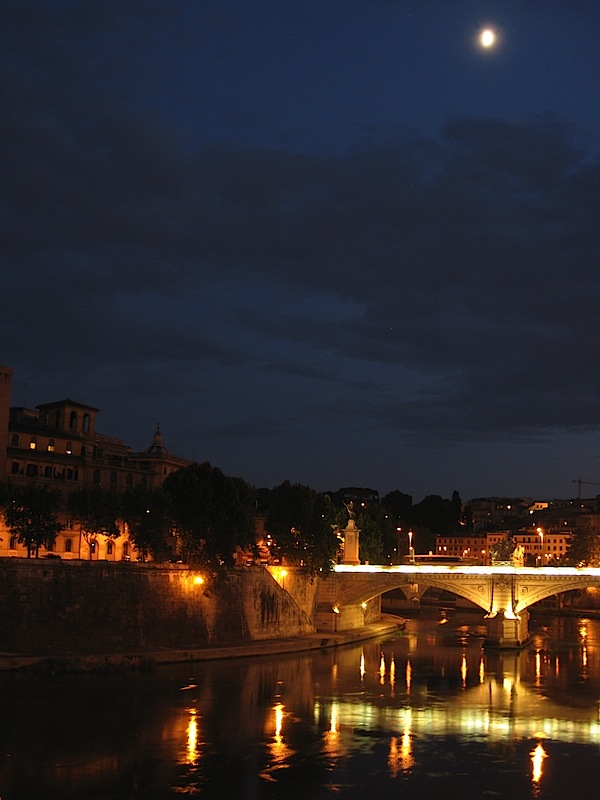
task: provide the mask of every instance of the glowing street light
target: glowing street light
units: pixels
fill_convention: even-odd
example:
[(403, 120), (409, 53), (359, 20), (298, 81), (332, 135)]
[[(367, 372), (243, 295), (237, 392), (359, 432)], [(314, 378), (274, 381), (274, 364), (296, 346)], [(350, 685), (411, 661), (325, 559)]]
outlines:
[(414, 552), (412, 544), (413, 531), (410, 528), (408, 532), (409, 544), (409, 560), (414, 563)]

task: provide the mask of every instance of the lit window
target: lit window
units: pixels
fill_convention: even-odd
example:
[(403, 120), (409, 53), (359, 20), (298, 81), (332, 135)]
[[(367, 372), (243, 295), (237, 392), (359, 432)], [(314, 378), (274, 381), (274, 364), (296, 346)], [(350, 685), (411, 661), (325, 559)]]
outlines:
[(70, 441), (68, 441), (66, 445), (66, 454), (71, 455), (73, 451), (72, 448), (72, 442)]
[(48, 451), (53, 452), (55, 451), (55, 441), (54, 439), (50, 439), (48, 443)]
[(29, 447), (31, 450), (35, 450), (37, 446), (37, 439), (34, 435), (32, 438), (31, 436)]

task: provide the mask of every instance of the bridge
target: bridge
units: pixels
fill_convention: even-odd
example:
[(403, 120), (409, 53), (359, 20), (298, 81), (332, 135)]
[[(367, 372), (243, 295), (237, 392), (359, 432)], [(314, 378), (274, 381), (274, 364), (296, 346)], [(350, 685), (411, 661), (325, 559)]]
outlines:
[(382, 566), (343, 563), (336, 566), (333, 573), (318, 582), (316, 624), (318, 630), (335, 632), (361, 627), (367, 621), (373, 621), (372, 601), (388, 591), (399, 588), (408, 599), (419, 599), (428, 588), (433, 587), (447, 591), (471, 601), (485, 612), (488, 632), (486, 645), (504, 648), (521, 648), (529, 641), (528, 621), (529, 615), (528, 608), (536, 602), (565, 591), (593, 587), (600, 588), (600, 568), (484, 566), (418, 564)]

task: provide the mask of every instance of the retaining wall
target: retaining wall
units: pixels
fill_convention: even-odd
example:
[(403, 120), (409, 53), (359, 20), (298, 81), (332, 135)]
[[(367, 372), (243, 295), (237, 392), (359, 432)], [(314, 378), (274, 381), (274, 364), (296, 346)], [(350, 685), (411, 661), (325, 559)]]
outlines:
[(45, 655), (139, 651), (166, 648), (201, 648), (211, 645), (295, 636), (314, 632), (313, 613), (316, 584), (300, 572), (294, 575), (295, 597), (276, 582), (267, 570), (261, 567), (235, 568), (229, 572), (225, 581), (201, 584), (194, 580), (201, 574), (182, 565), (64, 561), (49, 559), (30, 560), (9, 558), (0, 560), (0, 652)]

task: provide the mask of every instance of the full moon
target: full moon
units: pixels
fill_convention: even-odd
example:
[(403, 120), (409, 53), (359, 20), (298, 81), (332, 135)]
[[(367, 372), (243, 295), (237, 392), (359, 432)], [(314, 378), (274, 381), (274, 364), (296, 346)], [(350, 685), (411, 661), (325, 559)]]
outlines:
[(488, 48), (492, 46), (495, 42), (496, 37), (494, 31), (490, 29), (486, 29), (481, 32), (480, 37), (480, 42), (482, 46)]

